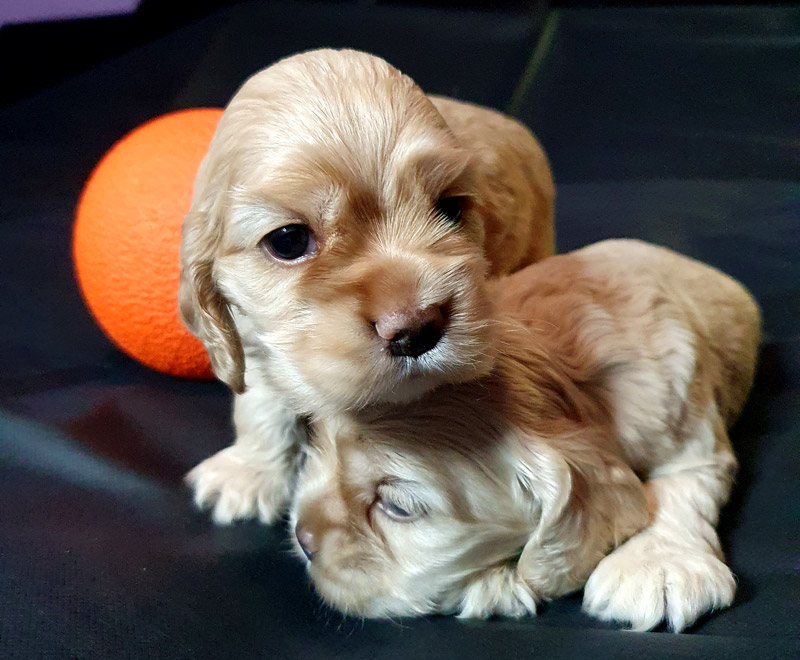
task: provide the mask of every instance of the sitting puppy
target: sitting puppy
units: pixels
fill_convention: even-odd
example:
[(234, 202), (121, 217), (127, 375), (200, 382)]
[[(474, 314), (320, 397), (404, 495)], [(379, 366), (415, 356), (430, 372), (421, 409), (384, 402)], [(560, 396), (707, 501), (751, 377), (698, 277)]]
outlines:
[(678, 632), (707, 611), (731, 604), (736, 583), (723, 558), (715, 528), (719, 509), (728, 497), (736, 465), (726, 431), (743, 406), (753, 377), (759, 340), (760, 310), (742, 286), (718, 271), (667, 250), (634, 241), (606, 241), (564, 256), (557, 256), (489, 285), (489, 299), (496, 303), (491, 342), (482, 351), (495, 362), (490, 374), (470, 382), (439, 387), (415, 403), (375, 406), (315, 421), (291, 509), (298, 553), (307, 557), (310, 576), (325, 601), (349, 614), (378, 617), (456, 612), (465, 617), (533, 615), (537, 603), (585, 587), (584, 610), (598, 617), (628, 622), (641, 631), (665, 621)]
[(306, 415), (335, 412), (373, 402), (410, 400), (440, 384), (472, 379), (486, 370), (483, 280), (488, 275), (509, 273), (553, 253), (553, 183), (545, 155), (527, 128), (493, 111), (424, 94), (414, 82), (379, 58), (353, 51), (319, 50), (288, 58), (251, 77), (229, 103), (198, 174), (192, 204), (184, 223), (181, 251), (180, 311), (187, 325), (207, 346), (215, 373), (234, 390), (235, 444), (200, 464), (189, 475), (198, 505), (211, 507), (217, 523), (254, 516), (269, 524), (287, 505)]

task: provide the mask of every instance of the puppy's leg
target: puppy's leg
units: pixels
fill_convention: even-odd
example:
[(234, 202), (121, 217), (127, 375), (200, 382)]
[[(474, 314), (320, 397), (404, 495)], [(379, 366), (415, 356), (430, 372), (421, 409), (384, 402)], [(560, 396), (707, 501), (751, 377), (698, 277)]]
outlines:
[(715, 410), (710, 418), (698, 421), (692, 439), (687, 442), (680, 454), (652, 473), (646, 485), (653, 521), (648, 528), (633, 537), (601, 561), (588, 580), (584, 594), (584, 611), (601, 619), (627, 622), (636, 630), (650, 630), (665, 620), (676, 633), (690, 625), (701, 615), (709, 611), (729, 606), (734, 598), (735, 580), (724, 560), (715, 528), (720, 506), (727, 500), (736, 465), (722, 420)]
[(237, 436), (235, 443), (202, 462), (187, 475), (187, 480), (194, 490), (194, 500), (199, 507), (212, 509), (212, 517), (217, 524), (228, 524), (235, 520), (255, 517), (267, 524), (274, 522), (287, 505), (295, 475), (299, 446), (306, 434), (305, 425), (293, 413), (282, 405), (277, 394), (264, 383), (249, 385), (245, 392), (234, 397), (234, 420)]

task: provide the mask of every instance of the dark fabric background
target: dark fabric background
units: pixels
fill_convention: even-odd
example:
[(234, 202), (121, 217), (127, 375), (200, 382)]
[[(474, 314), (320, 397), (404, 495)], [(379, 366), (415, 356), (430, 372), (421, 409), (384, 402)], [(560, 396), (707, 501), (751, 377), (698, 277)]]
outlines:
[[(798, 441), (800, 422), (800, 198), (796, 121), (800, 10), (790, 7), (566, 10), (517, 14), (346, 5), (255, 3), (227, 8), (0, 111), (0, 598), (0, 657), (7, 658), (608, 658), (797, 658), (800, 545), (798, 534)], [(732, 435), (743, 466), (733, 499), (722, 515), (721, 536), (740, 587), (733, 609), (705, 618), (686, 635), (626, 633), (580, 614), (580, 595), (548, 604), (535, 620), (466, 622), (440, 617), (391, 623), (343, 619), (319, 605), (299, 565), (289, 556), (285, 528), (243, 524), (220, 530), (193, 509), (180, 478), (193, 464), (230, 442), (229, 396), (221, 384), (180, 381), (148, 371), (117, 352), (94, 325), (78, 295), (69, 255), (72, 215), (82, 184), (103, 152), (124, 133), (157, 114), (184, 107), (223, 104), (248, 74), (291, 52), (318, 46), (350, 46), (377, 52), (414, 77), (426, 89), (512, 111), (536, 130), (551, 157), (558, 187), (557, 226), (561, 251), (613, 236), (641, 237), (710, 262), (745, 282), (764, 307), (766, 337), (759, 376), (750, 403)]]

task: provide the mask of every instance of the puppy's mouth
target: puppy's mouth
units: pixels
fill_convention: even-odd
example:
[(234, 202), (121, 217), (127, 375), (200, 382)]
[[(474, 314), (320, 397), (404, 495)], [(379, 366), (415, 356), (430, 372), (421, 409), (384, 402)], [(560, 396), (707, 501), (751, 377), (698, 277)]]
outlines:
[(417, 380), (430, 377), (441, 369), (442, 354), (443, 352), (441, 348), (435, 348), (425, 354), (418, 357), (398, 356), (390, 356), (400, 379)]
[(422, 354), (416, 356), (400, 355), (393, 354), (387, 347), (383, 347), (382, 352), (387, 375), (398, 385), (407, 384), (405, 385), (420, 386), (426, 382), (447, 380), (446, 374), (452, 370), (454, 365), (450, 364), (453, 360), (452, 348), (446, 332), (438, 340), (436, 345)]
[(380, 603), (388, 597), (388, 593), (378, 587), (376, 576), (371, 574), (366, 568), (351, 568), (343, 570), (337, 575), (333, 575), (310, 562), (307, 568), (315, 590), (328, 605), (344, 613), (364, 617), (378, 618), (386, 615), (386, 607)]

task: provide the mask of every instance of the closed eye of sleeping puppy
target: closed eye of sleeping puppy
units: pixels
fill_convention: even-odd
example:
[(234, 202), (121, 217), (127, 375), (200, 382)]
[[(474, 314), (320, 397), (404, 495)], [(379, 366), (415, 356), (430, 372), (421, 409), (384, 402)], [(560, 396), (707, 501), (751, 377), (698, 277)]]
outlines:
[(622, 621), (641, 631), (665, 622), (679, 632), (705, 612), (731, 604), (736, 583), (724, 560), (715, 528), (720, 507), (727, 499), (737, 464), (726, 432), (744, 405), (754, 373), (760, 330), (759, 308), (743, 287), (717, 270), (661, 248), (634, 241), (606, 241), (566, 255), (553, 257), (488, 286), (494, 305), (492, 372), (471, 382), (441, 386), (415, 403), (377, 406), (314, 420), (291, 509), (298, 555), (305, 558), (315, 587), (327, 603), (347, 613), (374, 617), (453, 613), (466, 617), (533, 615), (538, 603), (585, 587), (584, 610), (597, 617)]
[(372, 402), (409, 400), (440, 384), (471, 379), (486, 370), (483, 283), (485, 276), (509, 273), (553, 253), (553, 184), (546, 158), (536, 139), (520, 124), (492, 110), (427, 95), (410, 79), (379, 58), (355, 51), (317, 50), (287, 58), (251, 77), (228, 104), (197, 177), (192, 205), (184, 223), (181, 250), (180, 310), (186, 324), (207, 346), (216, 375), (233, 389), (236, 443), (197, 466), (189, 475), (198, 505), (212, 508), (217, 523), (255, 516), (272, 522), (286, 506), (305, 428), (302, 416), (358, 407)]

